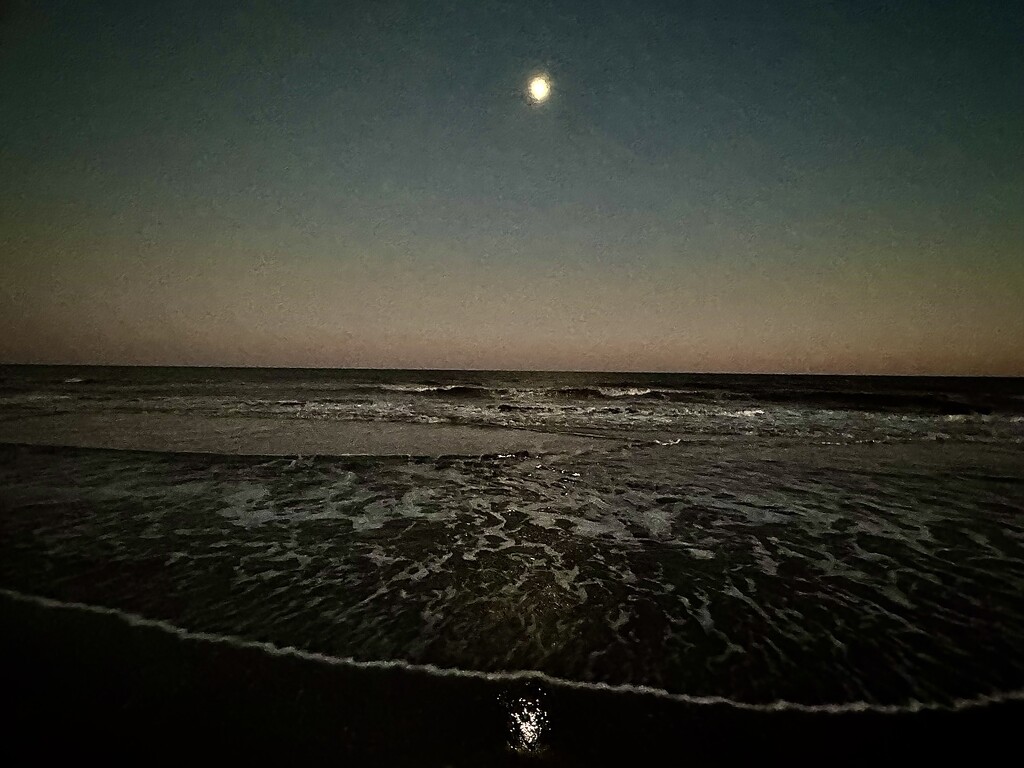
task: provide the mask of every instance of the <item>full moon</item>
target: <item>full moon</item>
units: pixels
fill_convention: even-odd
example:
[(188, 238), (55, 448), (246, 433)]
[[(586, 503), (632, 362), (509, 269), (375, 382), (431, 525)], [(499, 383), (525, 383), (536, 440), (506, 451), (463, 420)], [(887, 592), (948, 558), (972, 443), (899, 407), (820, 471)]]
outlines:
[(536, 102), (543, 102), (549, 97), (551, 88), (549, 82), (545, 77), (539, 76), (533, 78), (529, 84), (529, 92), (532, 99)]

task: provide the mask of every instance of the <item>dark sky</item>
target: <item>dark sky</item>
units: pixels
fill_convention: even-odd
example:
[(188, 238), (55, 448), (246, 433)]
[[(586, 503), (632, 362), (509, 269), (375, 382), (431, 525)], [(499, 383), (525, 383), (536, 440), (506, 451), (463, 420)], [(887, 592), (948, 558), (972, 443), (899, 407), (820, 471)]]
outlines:
[[(15, 362), (644, 370), (1024, 374), (1024, 3), (1016, 2), (494, 2), (133, 2), (13, 2), (0, 8), (0, 360)], [(552, 97), (539, 107), (523, 98), (528, 78), (539, 71), (552, 78)]]

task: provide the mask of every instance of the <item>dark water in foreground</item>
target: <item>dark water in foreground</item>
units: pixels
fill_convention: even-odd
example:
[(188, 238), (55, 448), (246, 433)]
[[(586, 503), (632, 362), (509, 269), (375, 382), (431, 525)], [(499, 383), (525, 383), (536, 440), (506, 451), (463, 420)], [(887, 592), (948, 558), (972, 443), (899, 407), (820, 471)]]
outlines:
[[(570, 720), (563, 708), (595, 708), (624, 723), (649, 710), (663, 737), (674, 717), (700, 710), (745, 712), (751, 718), (871, 716), (905, 718), (921, 710), (996, 711), (1024, 695), (1024, 382), (1014, 380), (478, 373), (7, 368), (0, 368), (0, 442), (18, 426), (81, 415), (163, 414), (166, 419), (201, 417), (213, 436), (228, 419), (275, 420), (285, 443), (297, 419), (337, 428), (337, 449), (311, 457), (296, 443), (293, 456), (238, 455), (226, 437), (222, 452), (142, 452), (59, 446), (0, 445), (0, 581), (10, 613), (29, 625), (81, 622), (118, 622), (153, 642), (192, 645), (227, 636), (237, 653), (283, 658), (275, 649), (294, 648), (290, 663), (333, 666), (338, 658), (370, 663), (361, 674), (414, 675), (417, 694), (457, 709), (470, 700), (447, 685), (478, 685), (501, 717), (492, 740), (503, 755), (560, 755)], [(469, 455), (411, 440), (410, 456), (346, 456), (343, 424), (397, 423), (478, 428), (493, 438), (493, 450)], [(556, 452), (505, 451), (500, 442), (509, 430), (587, 437)], [(375, 685), (350, 681), (370, 701)], [(388, 677), (380, 690), (406, 689)]]

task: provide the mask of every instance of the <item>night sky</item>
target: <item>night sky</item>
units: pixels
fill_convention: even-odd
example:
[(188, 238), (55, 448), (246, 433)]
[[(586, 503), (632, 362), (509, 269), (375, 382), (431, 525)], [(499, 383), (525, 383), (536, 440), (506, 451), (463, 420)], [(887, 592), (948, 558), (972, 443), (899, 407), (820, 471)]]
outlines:
[[(494, 2), (150, 2), (13, 2), (0, 9), (0, 362), (975, 374), (1024, 374), (1024, 2)], [(550, 99), (530, 104), (526, 84), (537, 73), (551, 78)]]

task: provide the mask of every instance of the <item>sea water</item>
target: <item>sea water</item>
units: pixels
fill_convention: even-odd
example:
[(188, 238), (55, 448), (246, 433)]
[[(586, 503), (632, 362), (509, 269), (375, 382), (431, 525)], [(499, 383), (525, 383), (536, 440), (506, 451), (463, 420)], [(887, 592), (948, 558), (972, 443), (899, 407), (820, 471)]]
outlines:
[[(524, 675), (543, 684), (631, 690), (688, 702), (771, 709), (911, 711), (929, 707), (953, 709), (1020, 697), (1024, 684), (1024, 389), (1021, 380), (569, 373), (5, 367), (0, 370), (0, 585), (7, 596), (103, 610), (195, 635), (221, 637), (316, 657), (512, 680)], [(539, 693), (513, 706), (520, 748), (543, 742), (546, 723)], [(124, 450), (152, 445), (125, 426), (156, 418), (165, 436), (188, 424), (174, 450)], [(352, 429), (392, 435), (386, 450), (352, 449)], [(231, 435), (258, 423), (268, 450), (252, 456)]]

